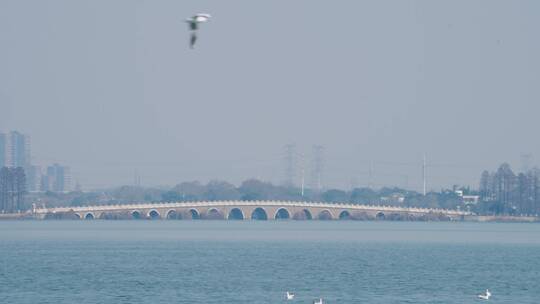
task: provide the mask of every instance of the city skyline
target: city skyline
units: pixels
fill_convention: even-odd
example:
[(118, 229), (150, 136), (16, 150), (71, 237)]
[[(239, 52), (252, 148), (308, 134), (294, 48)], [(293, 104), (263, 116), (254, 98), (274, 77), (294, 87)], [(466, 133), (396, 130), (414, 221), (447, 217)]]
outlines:
[[(0, 129), (15, 129), (32, 135), (35, 164), (67, 163), (83, 187), (90, 189), (132, 183), (136, 171), (143, 185), (173, 185), (181, 181), (221, 179), (235, 183), (253, 177), (278, 183), (284, 181), (283, 146), (295, 143), (297, 152), (305, 155), (307, 169), (313, 145), (324, 146), (324, 187), (346, 188), (355, 185), (395, 185), (422, 191), (422, 157), (427, 154), (427, 189), (438, 189), (456, 184), (475, 186), (482, 170), (495, 168), (502, 162), (509, 162), (513, 168), (521, 168), (522, 155), (532, 154), (532, 165), (538, 165), (540, 144), (535, 138), (540, 122), (538, 78), (540, 43), (536, 30), (540, 25), (535, 13), (540, 7), (536, 1), (525, 1), (516, 6), (506, 1), (450, 2), (435, 5), (425, 1), (396, 3), (390, 11), (385, 4), (372, 1), (340, 3), (339, 8), (324, 2), (306, 9), (303, 3), (244, 4), (239, 10), (224, 3), (164, 3), (160, 5), (122, 1), (107, 4), (108, 10), (102, 10), (102, 1), (84, 3), (33, 2), (34, 11), (17, 1), (0, 2), (0, 39), (11, 43), (0, 51)], [(195, 51), (186, 46), (184, 17), (211, 7), (213, 17)], [(333, 26), (325, 22), (328, 12), (347, 12), (342, 24)], [(245, 14), (258, 17), (255, 27), (242, 26)], [(276, 18), (290, 20), (288, 24), (275, 23)]]
[(21, 167), (25, 168), (31, 165), (31, 157), (30, 138), (27, 134), (23, 134), (19, 132), (14, 130), (7, 132), (2, 132), (0, 129), (0, 167), (6, 166), (11, 167)]
[(44, 173), (41, 166), (33, 164), (32, 159), (31, 138), (29, 134), (22, 133), (16, 130), (4, 131), (0, 130), (0, 168), (4, 167), (13, 168), (22, 168), (25, 174), (26, 190), (30, 192), (45, 192), (49, 191), (58, 192), (68, 192), (72, 190), (72, 184), (70, 171), (70, 167), (58, 165), (58, 163), (43, 165), (47, 169)]
[[(405, 189), (423, 192), (425, 174), (427, 186), (426, 191), (438, 191), (442, 189), (449, 189), (455, 186), (462, 186), (478, 189), (478, 179), (482, 171), (496, 168), (476, 166), (479, 171), (478, 175), (472, 177), (473, 183), (458, 183), (460, 179), (445, 185), (432, 183), (433, 169), (462, 168), (468, 164), (435, 163), (431, 162), (424, 163), (424, 159), (417, 162), (398, 162), (390, 160), (361, 160), (365, 166), (362, 171), (358, 171), (356, 175), (342, 176), (338, 183), (335, 178), (325, 176), (327, 172), (323, 167), (326, 160), (323, 155), (324, 146), (314, 144), (307, 152), (297, 152), (297, 144), (287, 144), (282, 147), (285, 152), (284, 157), (267, 160), (267, 164), (272, 163), (279, 167), (273, 179), (262, 175), (248, 175), (237, 180), (230, 180), (220, 177), (206, 179), (197, 179), (189, 178), (181, 180), (171, 179), (171, 183), (155, 183), (150, 180), (143, 181), (145, 175), (140, 173), (140, 165), (133, 168), (126, 167), (126, 182), (104, 184), (94, 187), (78, 183), (80, 179), (85, 179), (83, 171), (76, 177), (72, 176), (70, 167), (58, 165), (63, 162), (55, 158), (53, 163), (42, 161), (37, 165), (32, 162), (33, 158), (41, 159), (31, 153), (30, 135), (16, 130), (6, 131), (0, 130), (0, 152), (5, 151), (6, 156), (0, 159), (0, 164), (4, 163), (9, 167), (24, 167), (27, 175), (28, 190), (33, 191), (47, 191), (64, 192), (72, 190), (76, 187), (85, 190), (93, 190), (128, 185), (155, 187), (170, 187), (183, 182), (192, 181), (209, 182), (213, 180), (222, 180), (238, 185), (242, 182), (253, 178), (274, 183), (294, 186), (319, 191), (335, 188), (340, 189), (368, 188), (379, 189), (385, 187), (399, 187)], [(517, 165), (503, 160), (499, 163), (508, 163), (519, 172), (524, 172), (530, 169), (537, 167), (533, 155), (529, 154), (521, 154)], [(417, 168), (419, 173), (415, 175), (402, 174), (404, 168)], [(63, 185), (63, 174), (56, 178), (57, 173), (50, 172), (62, 172), (66, 170), (66, 186)], [(17, 142), (18, 149), (14, 149), (9, 140)], [(168, 166), (161, 162), (157, 167)], [(178, 163), (169, 163), (175, 167), (179, 165)], [(257, 159), (258, 164), (265, 162)], [(390, 177), (393, 181), (387, 182)]]

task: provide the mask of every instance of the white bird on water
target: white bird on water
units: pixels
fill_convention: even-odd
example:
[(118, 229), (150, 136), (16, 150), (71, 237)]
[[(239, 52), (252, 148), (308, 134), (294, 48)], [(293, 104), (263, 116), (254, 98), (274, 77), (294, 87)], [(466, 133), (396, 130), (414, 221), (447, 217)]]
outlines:
[(486, 290), (484, 294), (480, 294), (479, 293), (478, 298), (484, 300), (489, 300), (489, 299), (491, 296), (491, 291), (490, 293), (489, 289), (486, 289)]
[(208, 22), (211, 17), (211, 15), (210, 14), (202, 13), (198, 13), (193, 16), (187, 19), (186, 20), (189, 26), (190, 32), (191, 30), (190, 46), (193, 50), (196, 41), (197, 39), (197, 31), (199, 27), (199, 24), (202, 23)]
[(313, 304), (323, 304), (323, 299), (321, 298), (317, 299), (319, 300), (315, 300), (314, 299)]
[(290, 293), (288, 290), (286, 293), (286, 299), (289, 300), (293, 300), (295, 296), (295, 295), (294, 293)]

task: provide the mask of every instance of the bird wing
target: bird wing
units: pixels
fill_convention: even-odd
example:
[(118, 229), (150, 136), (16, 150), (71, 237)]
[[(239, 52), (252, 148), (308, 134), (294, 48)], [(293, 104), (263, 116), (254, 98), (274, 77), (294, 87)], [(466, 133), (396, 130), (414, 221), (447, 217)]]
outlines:
[(209, 15), (201, 14), (202, 15), (197, 15), (194, 17), (195, 21), (200, 22), (206, 22), (210, 19)]

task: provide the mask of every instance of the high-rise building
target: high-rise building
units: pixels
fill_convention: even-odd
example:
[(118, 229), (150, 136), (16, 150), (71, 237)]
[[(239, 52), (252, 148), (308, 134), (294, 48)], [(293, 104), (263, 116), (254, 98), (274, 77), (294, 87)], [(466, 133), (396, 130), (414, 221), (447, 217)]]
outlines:
[(321, 193), (323, 188), (322, 181), (322, 177), (324, 162), (324, 147), (321, 145), (314, 145), (312, 149), (312, 153), (311, 176), (311, 188), (317, 192), (317, 193)]
[(67, 192), (71, 191), (71, 179), (70, 168), (66, 166), (62, 166), (58, 164), (54, 164), (54, 165), (47, 167), (46, 175), (42, 176), (41, 188), (42, 191), (63, 192)]
[(6, 166), (7, 166), (7, 142), (8, 142), (6, 133), (0, 132), (0, 168)]
[(30, 137), (17, 131), (12, 131), (8, 133), (0, 132), (0, 167), (19, 167), (26, 168), (31, 165), (30, 156)]
[(27, 182), (26, 189), (29, 191), (36, 191), (40, 189), (35, 187), (39, 178), (39, 177), (32, 179), (33, 170), (31, 165), (30, 148), (30, 137), (17, 131), (12, 131), (8, 133), (0, 132), (0, 167), (22, 167), (25, 172)]
[(41, 187), (42, 178), (41, 167), (32, 165), (34, 166), (30, 166), (25, 169), (26, 178), (26, 182), (27, 186), (26, 190), (30, 192), (35, 192), (40, 191)]
[(21, 133), (17, 131), (11, 131), (9, 134), (9, 138), (7, 147), (8, 157), (8, 161), (7, 166), (12, 167), (19, 167), (26, 168), (30, 166), (30, 140), (29, 136)]

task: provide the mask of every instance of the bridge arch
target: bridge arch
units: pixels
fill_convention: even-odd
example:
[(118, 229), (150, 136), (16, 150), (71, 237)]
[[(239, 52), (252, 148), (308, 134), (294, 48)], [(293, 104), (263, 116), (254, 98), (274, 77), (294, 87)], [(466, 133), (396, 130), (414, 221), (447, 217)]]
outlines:
[(148, 215), (148, 218), (153, 220), (160, 219), (161, 217), (160, 213), (157, 210), (153, 209), (149, 211), (147, 217)]
[(191, 208), (193, 209), (189, 209), (187, 213), (190, 219), (196, 220), (201, 219), (201, 217), (199, 211), (197, 209)]
[(166, 215), (166, 219), (179, 219), (180, 214), (175, 210), (173, 209), (171, 209), (167, 211)]
[(351, 220), (352, 218), (352, 217), (349, 211), (346, 210), (342, 211), (339, 215), (339, 219), (342, 220)]
[(210, 208), (206, 213), (206, 214), (205, 218), (208, 219), (215, 220), (219, 220), (224, 219), (223, 213), (218, 209), (216, 208)]
[(326, 209), (324, 210), (323, 210), (319, 213), (318, 218), (320, 220), (333, 220), (333, 216), (330, 210)]
[(74, 210), (68, 207), (48, 208), (50, 209), (38, 208), (34, 210), (36, 216), (48, 219), (79, 219), (83, 220), (92, 219), (146, 219), (151, 217), (149, 211), (155, 210), (163, 218), (174, 218), (176, 213), (176, 218), (188, 219), (193, 218), (197, 219), (201, 217), (207, 218), (207, 212), (211, 208), (218, 208), (224, 218), (263, 219), (286, 218), (285, 211), (289, 212), (289, 217), (296, 219), (342, 219), (350, 217), (355, 220), (418, 220), (437, 221), (462, 219), (472, 213), (463, 211), (419, 208), (405, 208), (397, 206), (384, 206), (362, 205), (356, 207), (340, 204), (332, 205), (306, 202), (255, 201), (248, 203), (241, 201), (227, 201), (205, 202), (181, 202), (165, 204), (142, 204), (99, 206), (91, 206)]
[(290, 213), (286, 208), (282, 207), (278, 209), (275, 214), (274, 217), (275, 220), (285, 220), (290, 219)]
[(254, 220), (268, 220), (268, 216), (266, 211), (265, 209), (261, 207), (257, 207), (256, 210), (255, 208), (251, 214), (251, 219)]
[(312, 214), (308, 209), (304, 209), (300, 211), (295, 213), (293, 217), (296, 220), (312, 220), (313, 218)]
[(137, 210), (135, 210), (131, 212), (131, 215), (132, 219), (137, 219), (137, 220), (142, 218), (141, 216), (141, 212)]
[(239, 208), (235, 208), (231, 209), (228, 215), (228, 220), (244, 220), (245, 218), (244, 212)]

